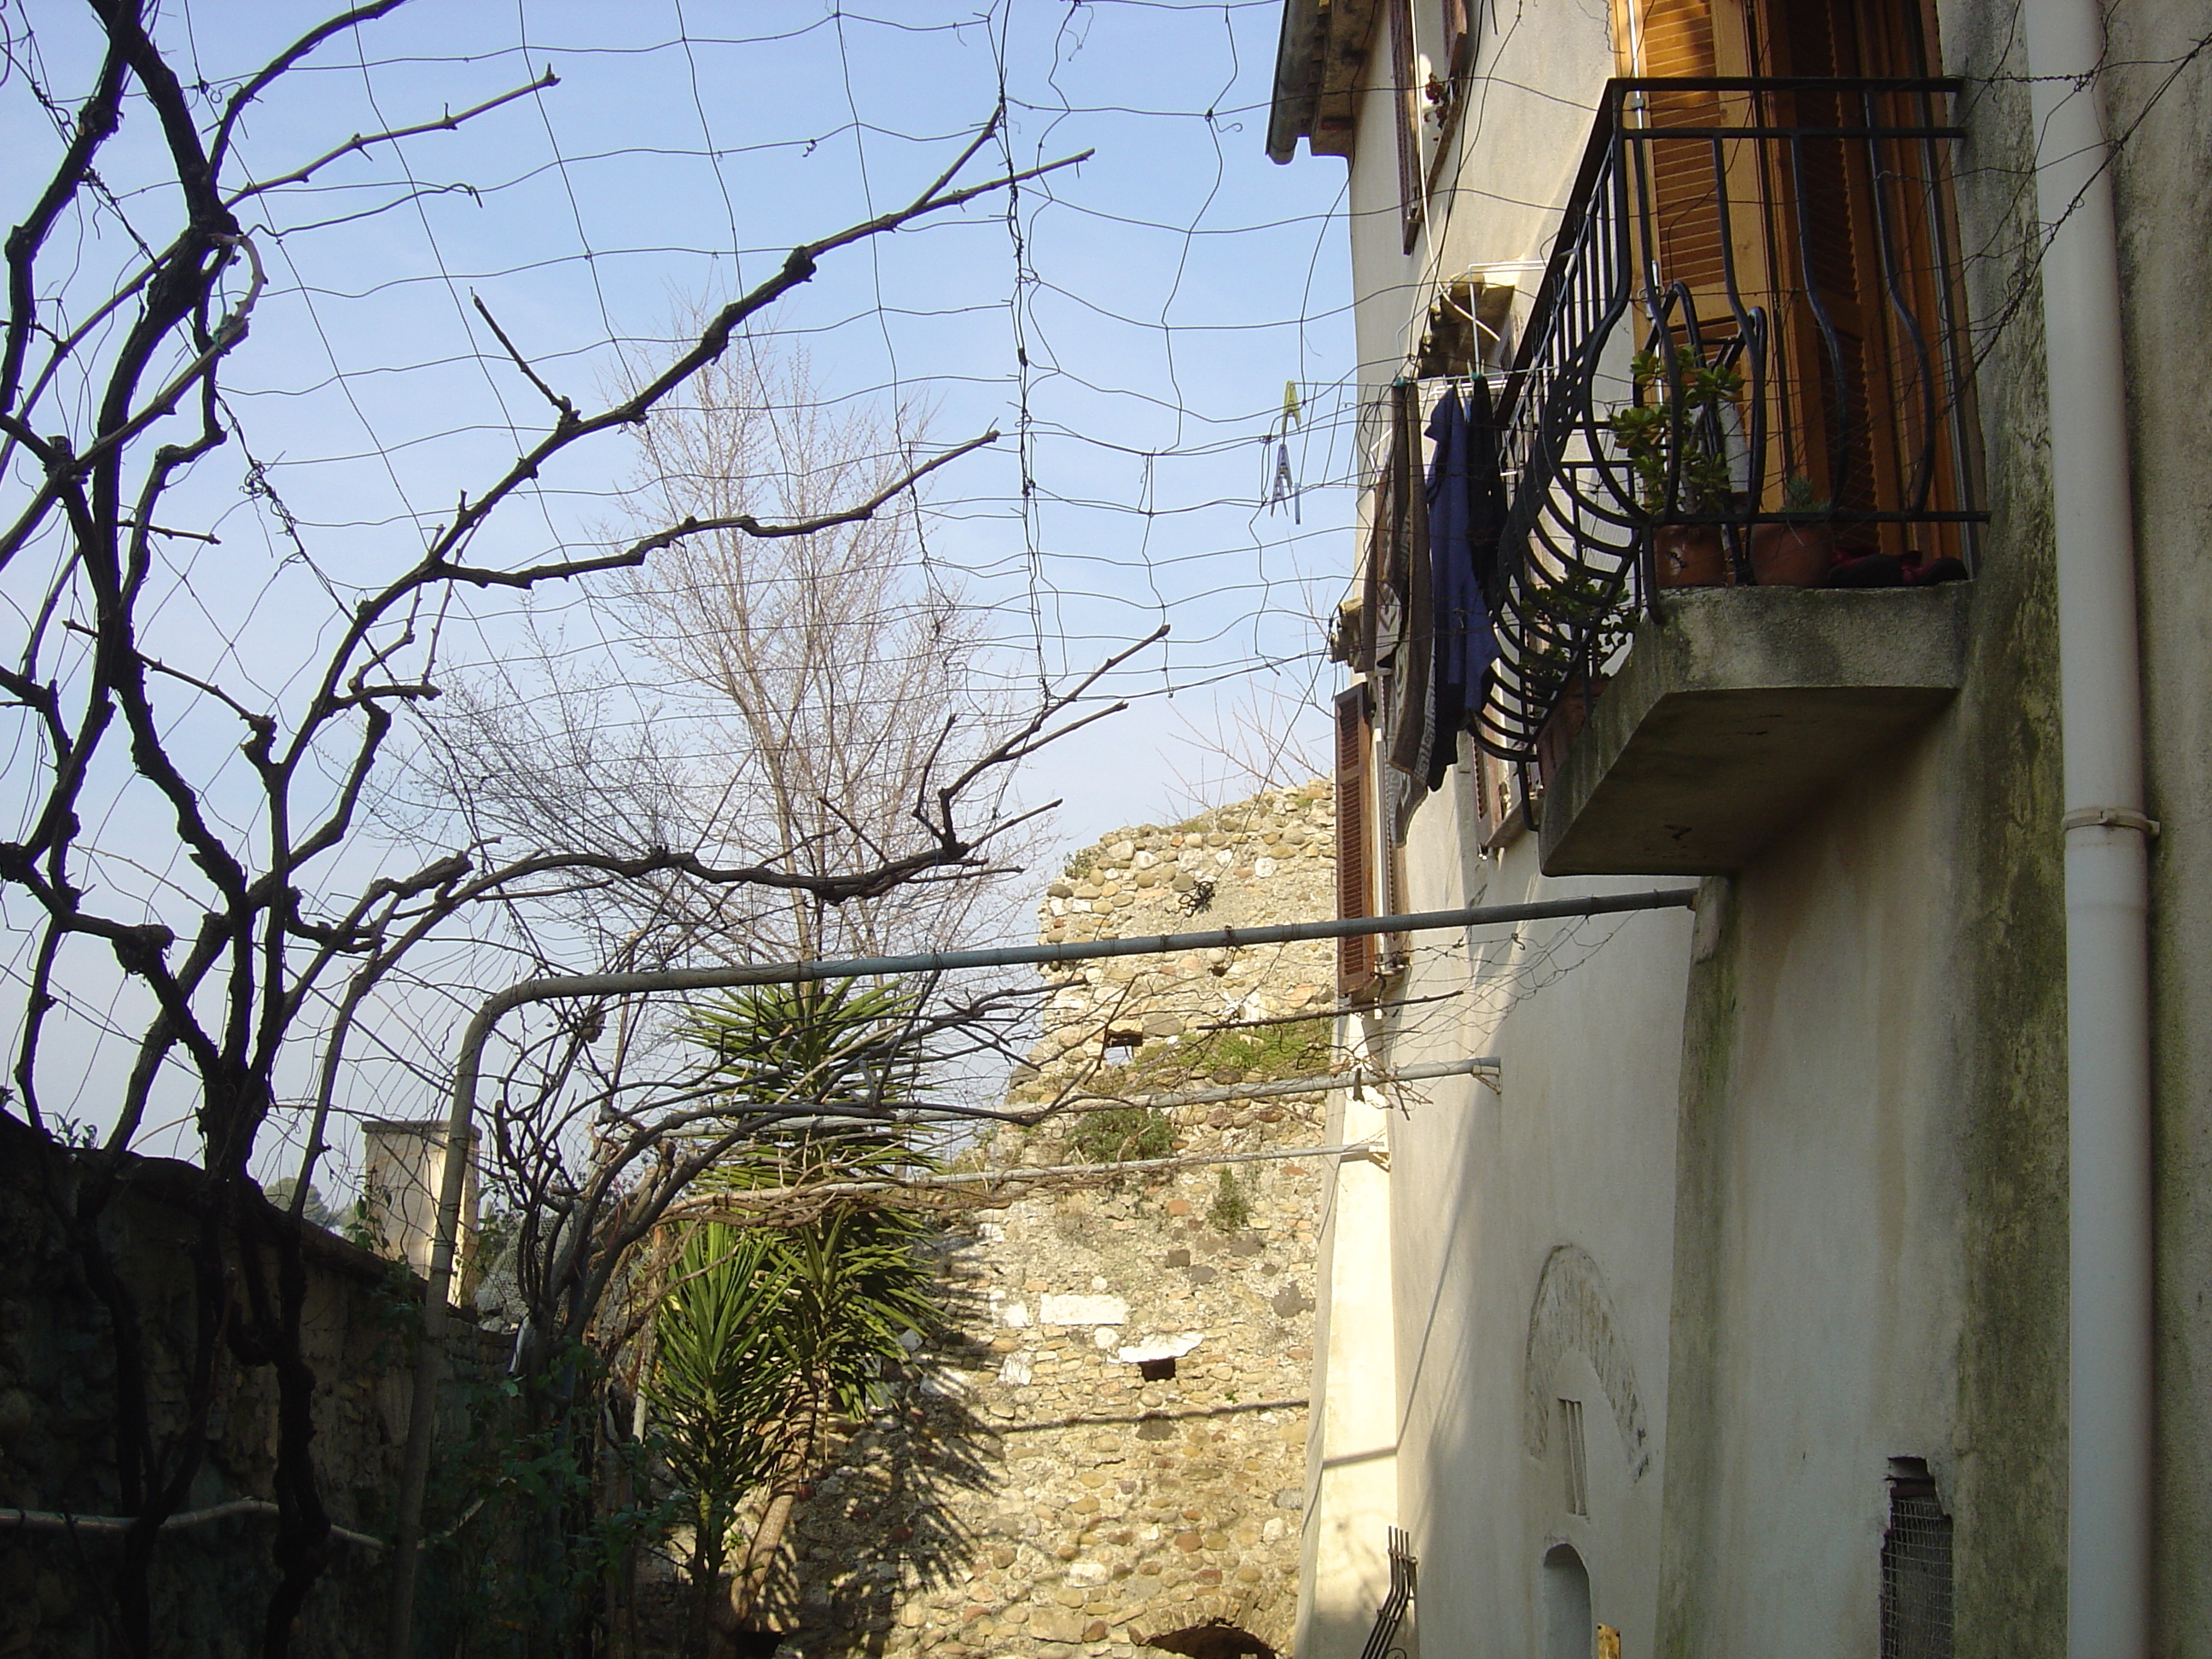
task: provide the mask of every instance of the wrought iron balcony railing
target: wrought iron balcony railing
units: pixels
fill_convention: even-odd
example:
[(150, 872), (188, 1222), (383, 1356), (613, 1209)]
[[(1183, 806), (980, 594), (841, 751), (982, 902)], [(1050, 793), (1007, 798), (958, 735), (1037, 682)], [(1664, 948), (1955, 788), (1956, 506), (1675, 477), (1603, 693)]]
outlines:
[(1491, 598), (1501, 649), (1474, 720), (1478, 742), (1502, 760), (1528, 762), (1562, 700), (1592, 696), (1640, 615), (1657, 609), (1669, 584), (1808, 580), (1808, 568), (1860, 554), (1974, 562), (1978, 457), (1947, 161), (1961, 131), (1942, 119), (1958, 83), (1939, 80), (1729, 79), (1612, 81), (1500, 401), (1501, 447), (1510, 502)]

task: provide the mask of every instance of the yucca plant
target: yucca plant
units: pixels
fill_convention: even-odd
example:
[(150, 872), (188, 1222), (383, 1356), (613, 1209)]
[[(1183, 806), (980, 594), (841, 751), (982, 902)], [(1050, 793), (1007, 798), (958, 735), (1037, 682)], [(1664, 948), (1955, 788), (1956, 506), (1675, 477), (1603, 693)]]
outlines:
[(911, 992), (895, 986), (866, 987), (851, 980), (746, 988), (690, 1012), (679, 1028), (680, 1035), (708, 1055), (733, 1104), (770, 1106), (802, 1103), (856, 1108), (896, 1106), (913, 1097), (923, 1060), (913, 1019), (918, 1000)]
[(658, 1428), (657, 1443), (691, 1522), (693, 1535), (689, 1568), (694, 1591), (690, 1647), (695, 1653), (706, 1647), (708, 1609), (726, 1561), (729, 1536), (742, 1498), (773, 1474), (775, 1448), (761, 1426), (780, 1410), (787, 1366), (775, 1339), (778, 1319), (791, 1271), (770, 1232), (708, 1224), (690, 1229), (672, 1265), (670, 1286), (659, 1304), (653, 1324), (654, 1360), (646, 1394)]
[[(942, 1322), (924, 1223), (908, 1212), (857, 1199), (839, 1198), (811, 1221), (787, 1228), (697, 1223), (683, 1237), (654, 1319), (655, 1360), (647, 1394), (670, 1473), (694, 1517), (692, 1651), (700, 1654), (750, 1618), (780, 1548), (794, 1501), (822, 1462), (832, 1417), (866, 1413), (886, 1379), (909, 1361), (906, 1340), (933, 1336)], [(767, 987), (694, 1012), (684, 1034), (708, 1052), (744, 1105), (793, 1103), (891, 1110), (911, 1097), (921, 1067), (909, 995), (890, 988)], [(798, 1186), (927, 1163), (895, 1122), (859, 1133), (808, 1129), (769, 1136), (714, 1173), (708, 1185), (732, 1188)], [(765, 1507), (739, 1558), (726, 1603), (715, 1599), (738, 1515), (750, 1498), (765, 1493)]]

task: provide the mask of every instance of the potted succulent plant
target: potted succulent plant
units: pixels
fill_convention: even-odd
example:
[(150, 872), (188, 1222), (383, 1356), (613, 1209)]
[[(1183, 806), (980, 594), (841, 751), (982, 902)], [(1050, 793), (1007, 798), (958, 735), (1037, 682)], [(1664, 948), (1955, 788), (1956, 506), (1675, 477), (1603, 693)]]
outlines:
[(1694, 352), (1677, 346), (1668, 358), (1646, 349), (1631, 360), (1638, 400), (1615, 409), (1609, 425), (1636, 480), (1639, 507), (1650, 517), (1658, 580), (1662, 586), (1720, 585), (1729, 579), (1723, 528), (1719, 525), (1667, 523), (1663, 517), (1671, 513), (1700, 516), (1731, 513), (1740, 503), (1723, 434), (1721, 415), (1740, 398), (1744, 382), (1738, 369), (1701, 362)]
[(1836, 540), (1833, 525), (1809, 520), (1811, 516), (1828, 513), (1831, 504), (1828, 499), (1816, 496), (1809, 480), (1794, 474), (1784, 483), (1782, 511), (1793, 515), (1808, 515), (1805, 520), (1758, 525), (1752, 532), (1750, 557), (1758, 585), (1810, 586), (1822, 584), (1835, 558)]
[(1547, 781), (1555, 775), (1569, 748), (1585, 724), (1589, 708), (1609, 681), (1601, 669), (1631, 635), (1631, 619), (1622, 605), (1617, 586), (1585, 574), (1545, 584), (1530, 591), (1530, 605), (1559, 626), (1551, 643), (1533, 652), (1529, 667), (1541, 672), (1539, 664), (1564, 678), (1536, 743), (1540, 779)]

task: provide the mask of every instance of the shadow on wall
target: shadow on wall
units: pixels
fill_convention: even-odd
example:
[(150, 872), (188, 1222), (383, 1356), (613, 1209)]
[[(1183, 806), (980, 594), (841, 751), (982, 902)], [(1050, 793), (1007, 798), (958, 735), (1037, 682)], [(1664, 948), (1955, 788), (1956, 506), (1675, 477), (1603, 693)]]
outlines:
[[(850, 1640), (890, 1628), (902, 1606), (927, 1589), (951, 1583), (978, 1553), (978, 1540), (961, 1517), (973, 1508), (972, 1497), (999, 1487), (1000, 1436), (957, 1394), (928, 1375), (893, 1394), (878, 1413), (858, 1427), (830, 1462), (793, 1517), (792, 1541), (769, 1583), (759, 1620), (763, 1655), (786, 1637), (832, 1634)], [(969, 1297), (955, 1296), (947, 1310), (950, 1323), (973, 1323), (981, 1316)]]

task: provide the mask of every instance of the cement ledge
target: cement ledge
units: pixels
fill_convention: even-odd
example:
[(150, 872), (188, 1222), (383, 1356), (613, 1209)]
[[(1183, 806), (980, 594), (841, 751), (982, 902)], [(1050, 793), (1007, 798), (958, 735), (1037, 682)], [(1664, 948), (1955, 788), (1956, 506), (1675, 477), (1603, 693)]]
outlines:
[(1739, 869), (1849, 774), (1896, 750), (1954, 696), (1963, 681), (1971, 583), (1932, 589), (1835, 590), (1762, 587), (1680, 590), (1666, 596), (1663, 621), (1644, 620), (1621, 674), (1605, 689), (1541, 801), (1540, 852), (1545, 874), (1723, 874)]

